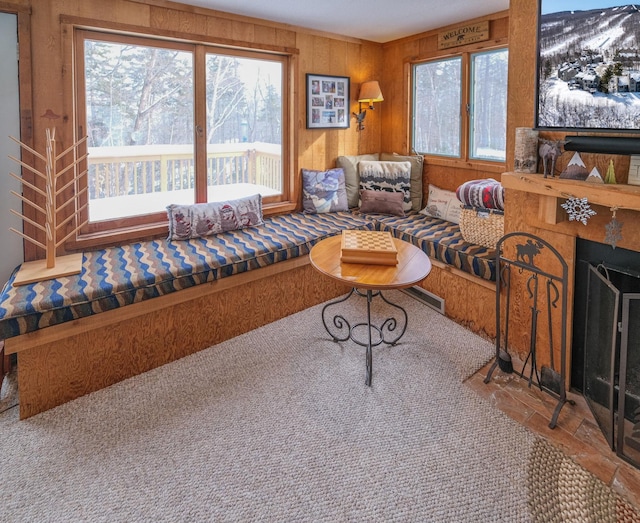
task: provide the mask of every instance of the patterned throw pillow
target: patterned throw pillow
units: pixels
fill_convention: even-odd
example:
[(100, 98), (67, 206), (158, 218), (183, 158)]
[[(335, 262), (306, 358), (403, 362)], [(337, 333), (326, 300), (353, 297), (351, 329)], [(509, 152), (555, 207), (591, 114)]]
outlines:
[(411, 194), (410, 196), (411, 162), (395, 162), (391, 161), (387, 162), (377, 161), (359, 161), (358, 166), (360, 177), (360, 190), (366, 190), (400, 192), (403, 194), (403, 211), (410, 211), (412, 207)]
[(393, 161), (397, 162), (404, 161), (409, 161), (411, 164), (411, 186), (410, 191), (412, 203), (412, 210), (418, 211), (422, 210), (423, 187), (423, 171), (424, 157), (421, 155), (399, 155), (396, 153), (380, 153), (380, 161)]
[(303, 185), (303, 208), (305, 213), (311, 214), (344, 211), (348, 211), (348, 204), (345, 183), (345, 177), (343, 169), (339, 168), (335, 168), (327, 171), (321, 171), (302, 169)]
[(211, 235), (217, 233), (249, 227), (263, 224), (262, 199), (260, 193), (239, 199), (217, 202), (187, 205), (169, 205), (167, 209), (169, 224), (169, 240), (183, 240)]
[(454, 192), (445, 190), (430, 184), (427, 205), (420, 213), (425, 215), (459, 224), (460, 222), (460, 217), (463, 206), (456, 196)]
[(490, 178), (486, 179), (472, 180), (464, 183), (457, 188), (456, 193), (458, 199), (465, 205), (478, 208), (482, 208), (504, 210), (504, 189), (499, 181)]

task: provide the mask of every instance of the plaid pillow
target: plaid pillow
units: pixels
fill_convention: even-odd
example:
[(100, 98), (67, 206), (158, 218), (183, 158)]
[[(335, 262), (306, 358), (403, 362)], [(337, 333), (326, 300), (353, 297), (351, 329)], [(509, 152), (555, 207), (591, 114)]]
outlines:
[(477, 180), (473, 180), (463, 183), (456, 191), (457, 198), (465, 205), (473, 207), (492, 209), (504, 210), (504, 190), (500, 182), (493, 179), (481, 179)]

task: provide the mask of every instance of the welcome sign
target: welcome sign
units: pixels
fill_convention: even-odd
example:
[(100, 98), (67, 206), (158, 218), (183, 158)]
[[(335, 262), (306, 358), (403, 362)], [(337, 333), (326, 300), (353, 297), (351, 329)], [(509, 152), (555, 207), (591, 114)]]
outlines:
[(460, 27), (438, 34), (438, 49), (446, 49), (450, 48), (487, 40), (489, 39), (489, 20), (476, 23)]

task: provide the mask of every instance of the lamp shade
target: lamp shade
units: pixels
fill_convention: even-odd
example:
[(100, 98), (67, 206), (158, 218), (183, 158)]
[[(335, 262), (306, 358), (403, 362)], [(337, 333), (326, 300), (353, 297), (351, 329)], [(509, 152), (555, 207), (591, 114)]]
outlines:
[(360, 88), (360, 93), (358, 98), (358, 102), (367, 103), (380, 102), (384, 100), (378, 81), (367, 81), (362, 84)]

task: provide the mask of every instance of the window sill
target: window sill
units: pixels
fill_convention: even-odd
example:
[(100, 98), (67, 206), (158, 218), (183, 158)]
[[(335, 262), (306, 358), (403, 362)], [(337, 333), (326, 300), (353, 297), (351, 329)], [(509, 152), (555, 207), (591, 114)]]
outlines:
[(113, 229), (105, 231), (83, 234), (78, 235), (75, 240), (71, 240), (65, 243), (65, 250), (76, 251), (101, 248), (108, 246), (137, 241), (141, 241), (168, 236), (168, 223), (164, 221), (156, 223)]

